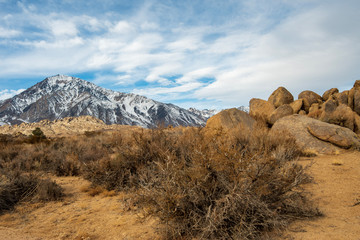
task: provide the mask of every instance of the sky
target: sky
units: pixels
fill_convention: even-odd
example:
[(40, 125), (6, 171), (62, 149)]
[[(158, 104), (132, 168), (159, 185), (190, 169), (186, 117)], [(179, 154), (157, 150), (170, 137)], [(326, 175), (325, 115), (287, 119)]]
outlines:
[(61, 74), (77, 77), (116, 91), (137, 93), (162, 102), (175, 104), (185, 108), (194, 107), (201, 109), (223, 109), (248, 105), (250, 98), (267, 99), (272, 92), (280, 86), (287, 88), (296, 97), (302, 90), (312, 90), (321, 95), (325, 90), (336, 87), (341, 91), (350, 89), (355, 81), (360, 78), (360, 1), (354, 0), (170, 0), (0, 0), (0, 100), (8, 98), (50, 76)]

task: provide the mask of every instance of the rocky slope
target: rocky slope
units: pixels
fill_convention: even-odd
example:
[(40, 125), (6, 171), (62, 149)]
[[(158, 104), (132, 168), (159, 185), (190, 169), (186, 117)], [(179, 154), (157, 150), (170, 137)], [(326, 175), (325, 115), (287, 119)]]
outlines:
[(94, 117), (88, 116), (81, 116), (79, 117), (69, 117), (57, 120), (52, 121), (46, 120), (41, 120), (40, 122), (30, 123), (23, 123), (18, 125), (10, 126), (8, 125), (0, 126), (0, 134), (6, 134), (19, 135), (17, 134), (31, 135), (33, 130), (37, 128), (41, 129), (47, 137), (60, 137), (74, 135), (83, 134), (87, 132), (105, 131), (116, 130), (120, 130), (125, 133), (128, 131), (135, 131), (142, 128), (135, 126), (120, 125), (116, 124), (110, 125), (105, 124), (104, 122)]
[(0, 103), (0, 124), (16, 124), (37, 122), (45, 119), (52, 120), (61, 119), (67, 117), (75, 117), (85, 115), (93, 116), (103, 121), (107, 124), (112, 124), (135, 125), (150, 128), (158, 125), (189, 126), (204, 126), (207, 119), (202, 116), (174, 105), (161, 103), (136, 94), (116, 92), (102, 88), (81, 79), (63, 75), (57, 75), (45, 79), (21, 93)]

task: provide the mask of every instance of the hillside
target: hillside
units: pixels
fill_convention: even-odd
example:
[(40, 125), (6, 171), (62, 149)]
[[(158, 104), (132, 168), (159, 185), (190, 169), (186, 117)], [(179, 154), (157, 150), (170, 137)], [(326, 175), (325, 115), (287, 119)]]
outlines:
[(62, 119), (52, 121), (46, 120), (41, 120), (40, 122), (30, 123), (23, 123), (18, 125), (10, 126), (8, 125), (0, 126), (0, 134), (11, 134), (15, 135), (20, 133), (26, 135), (31, 135), (34, 129), (39, 128), (43, 131), (46, 136), (51, 138), (82, 134), (89, 132), (117, 130), (125, 131), (127, 130), (131, 131), (136, 129), (140, 129), (142, 127), (115, 124), (109, 125), (100, 120), (90, 116), (81, 116), (79, 117), (69, 117)]

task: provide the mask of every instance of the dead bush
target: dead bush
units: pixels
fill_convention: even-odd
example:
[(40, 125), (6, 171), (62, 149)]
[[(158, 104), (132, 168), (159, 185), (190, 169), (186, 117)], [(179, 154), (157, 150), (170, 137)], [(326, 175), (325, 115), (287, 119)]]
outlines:
[[(265, 123), (255, 124), (251, 132), (240, 128), (225, 132), (221, 130), (209, 133), (200, 128), (175, 128), (134, 131), (133, 136), (124, 138), (119, 135), (91, 134), (52, 140), (45, 143), (23, 144), (19, 145), (5, 144), (5, 148), (0, 151), (0, 168), (30, 172), (35, 170), (50, 172), (63, 176), (80, 175), (91, 181), (95, 190), (97, 185), (108, 190), (134, 191), (139, 196), (136, 203), (147, 208), (165, 224), (164, 234), (169, 238), (228, 239), (257, 239), (265, 232), (283, 228), (294, 219), (311, 217), (319, 214), (318, 210), (312, 206), (301, 186), (311, 180), (303, 168), (296, 162), (300, 153), (293, 139), (285, 138), (286, 134), (274, 136), (270, 135)], [(6, 177), (6, 181), (2, 181), (0, 196), (0, 206), (7, 210), (26, 196), (30, 199), (42, 201), (56, 199), (61, 196), (60, 191), (54, 184), (48, 182), (44, 184), (39, 180), (26, 181), (32, 175), (22, 173), (20, 178)]]
[(163, 130), (153, 130), (150, 135), (158, 137), (145, 138), (138, 144), (152, 154), (148, 155), (147, 163), (151, 162), (149, 166), (138, 171), (143, 203), (149, 204), (152, 208), (152, 213), (158, 216), (166, 227), (165, 231), (167, 238), (173, 239), (184, 238), (217, 239), (257, 239), (264, 232), (282, 228), (295, 219), (314, 216), (319, 214), (318, 210), (312, 207), (300, 185), (309, 181), (309, 177), (304, 173), (304, 169), (295, 162), (300, 153), (297, 149), (293, 139), (268, 136), (267, 130), (255, 130), (250, 133), (241, 129), (236, 133), (230, 136), (215, 135), (211, 138), (205, 138), (203, 132), (192, 129), (182, 134), (175, 137), (164, 136)]
[(53, 201), (60, 200), (63, 196), (63, 189), (54, 182), (48, 179), (43, 180), (37, 176), (33, 174), (27, 174), (19, 172), (9, 172), (0, 174), (0, 178), (2, 179), (0, 186), (0, 213), (1, 213), (7, 210), (11, 210), (16, 204), (22, 201), (30, 201), (34, 202), (39, 201)]

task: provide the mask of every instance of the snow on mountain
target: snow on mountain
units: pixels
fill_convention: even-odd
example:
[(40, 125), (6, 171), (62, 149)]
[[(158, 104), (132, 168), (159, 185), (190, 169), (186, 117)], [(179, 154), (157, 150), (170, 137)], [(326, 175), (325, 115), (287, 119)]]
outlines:
[(187, 110), (198, 115), (205, 119), (207, 119), (220, 112), (220, 110), (212, 109), (211, 110), (207, 109), (199, 110), (194, 108), (190, 108)]
[[(223, 110), (212, 109), (208, 110), (210, 109), (199, 110), (194, 108), (190, 108), (187, 110), (198, 115), (202, 117), (202, 118), (207, 120), (208, 119), (213, 116), (222, 111)], [(238, 109), (242, 111), (249, 112), (249, 107), (241, 106), (236, 109)]]
[(241, 106), (236, 109), (238, 109), (245, 112), (249, 113), (250, 108), (247, 106)]
[(206, 119), (199, 115), (192, 112), (171, 104), (165, 104), (136, 94), (116, 92), (99, 87), (94, 84), (81, 79), (63, 75), (57, 75), (45, 79), (21, 93), (0, 103), (0, 122), (4, 123), (17, 124), (24, 122), (37, 122), (44, 119), (54, 120), (69, 117), (74, 117), (84, 115), (88, 115), (93, 116), (102, 120), (107, 124), (115, 124), (136, 125), (149, 128), (154, 127), (160, 124), (177, 126), (181, 125), (186, 126), (201, 126), (205, 125)]

